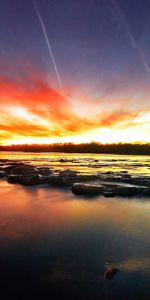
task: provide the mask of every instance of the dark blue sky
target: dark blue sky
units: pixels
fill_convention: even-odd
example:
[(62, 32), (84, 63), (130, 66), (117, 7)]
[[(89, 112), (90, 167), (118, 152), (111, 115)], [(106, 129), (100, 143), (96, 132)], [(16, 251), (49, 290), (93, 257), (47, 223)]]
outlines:
[[(47, 30), (48, 35), (58, 67), (61, 78), (64, 85), (74, 86), (79, 85), (83, 88), (96, 92), (97, 84), (101, 85), (102, 81), (106, 82), (117, 76), (128, 73), (130, 69), (136, 79), (139, 77), (149, 80), (150, 70), (150, 1), (126, 0), (61, 0), (37, 0), (37, 4)], [(29, 0), (24, 1), (16, 0), (0, 0), (0, 56), (8, 59), (12, 65), (8, 72), (13, 71), (20, 67), (21, 61), (27, 61), (32, 63), (45, 72), (53, 77), (52, 84), (56, 85), (53, 67), (40, 25), (34, 8), (33, 1)]]

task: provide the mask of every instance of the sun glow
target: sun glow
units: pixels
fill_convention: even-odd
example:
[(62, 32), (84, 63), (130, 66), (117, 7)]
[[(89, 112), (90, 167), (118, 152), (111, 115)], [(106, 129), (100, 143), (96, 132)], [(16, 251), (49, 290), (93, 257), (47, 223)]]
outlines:
[(111, 129), (96, 129), (98, 130), (87, 132), (86, 132), (80, 135), (68, 136), (67, 135), (63, 137), (47, 137), (23, 136), (25, 137), (14, 135), (13, 139), (9, 139), (3, 143), (1, 143), (5, 145), (14, 144), (42, 144), (61, 143), (74, 143), (76, 144), (93, 142), (93, 141), (104, 144), (115, 143), (129, 143), (140, 142), (145, 143), (150, 142), (150, 136), (148, 133), (144, 133), (139, 131), (135, 132), (134, 129), (115, 130)]
[(95, 101), (84, 96), (80, 97), (71, 96), (65, 97), (45, 83), (39, 79), (33, 77), (28, 88), (13, 83), (9, 81), (0, 82), (0, 145), (19, 144), (31, 144), (35, 143), (39, 144), (60, 143), (88, 143), (93, 141), (102, 143), (137, 142), (145, 143), (150, 142), (150, 121), (149, 123), (150, 110), (149, 106), (134, 110), (136, 105), (124, 106), (121, 100), (117, 98), (114, 100), (114, 107), (110, 100), (110, 105), (107, 105), (103, 98)]
[(30, 112), (26, 107), (20, 106), (12, 106), (8, 108), (7, 109), (7, 110), (10, 114), (12, 117), (17, 118), (19, 119), (28, 121), (33, 123), (40, 122), (41, 125), (44, 126), (50, 126), (50, 122), (47, 120), (38, 116), (37, 115)]
[[(84, 127), (84, 123), (78, 124), (77, 128), (81, 126), (82, 130), (80, 130), (79, 135), (74, 129), (72, 133), (66, 129), (63, 129), (64, 124), (56, 124), (56, 120), (53, 122), (45, 118), (45, 119), (39, 115), (34, 114), (24, 107), (18, 106), (12, 106), (8, 108), (9, 118), (7, 115), (7, 122), (10, 122), (10, 127), (11, 131), (5, 136), (5, 130), (1, 129), (0, 134), (5, 137), (1, 142), (1, 144), (30, 144), (34, 143), (41, 144), (46, 144), (59, 142), (64, 143), (68, 142), (77, 143), (86, 143), (94, 141), (97, 142), (104, 143), (135, 142), (150, 142), (148, 115), (143, 113), (134, 119), (134, 121), (127, 125), (124, 121), (117, 123), (117, 126), (100, 126), (94, 129), (90, 129), (90, 123), (88, 128)], [(15, 118), (18, 122), (18, 127), (16, 123), (11, 125), (14, 121)], [(19, 123), (20, 121), (21, 125)]]
[(25, 107), (17, 106), (12, 106), (8, 108), (8, 111), (12, 116), (17, 117), (22, 119), (26, 119), (26, 120), (30, 118), (31, 118), (31, 114), (29, 113)]

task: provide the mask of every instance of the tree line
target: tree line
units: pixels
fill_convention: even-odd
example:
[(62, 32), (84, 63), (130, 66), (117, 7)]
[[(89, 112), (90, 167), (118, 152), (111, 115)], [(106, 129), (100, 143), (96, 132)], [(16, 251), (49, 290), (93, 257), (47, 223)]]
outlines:
[(113, 154), (117, 154), (144, 155), (150, 155), (150, 143), (144, 144), (136, 143), (134, 144), (130, 143), (106, 144), (102, 144), (94, 142), (90, 142), (92, 143), (83, 143), (79, 144), (69, 143), (65, 143), (43, 144), (31, 144), (33, 145), (26, 144), (18, 145), (0, 146), (0, 151), (13, 151), (34, 152), (56, 152), (75, 153), (94, 153)]

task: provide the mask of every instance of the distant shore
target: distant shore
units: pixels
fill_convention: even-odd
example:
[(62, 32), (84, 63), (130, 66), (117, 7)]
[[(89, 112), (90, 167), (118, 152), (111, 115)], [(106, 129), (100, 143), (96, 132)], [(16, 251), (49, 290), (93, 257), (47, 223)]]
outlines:
[(16, 145), (0, 146), (0, 151), (13, 151), (18, 152), (16, 151), (27, 152), (34, 152), (38, 153), (43, 152), (51, 152), (72, 153), (84, 153), (103, 154), (134, 155), (150, 155), (150, 143), (143, 144), (137, 143), (134, 144), (130, 143), (107, 144), (102, 144), (94, 142), (90, 143), (84, 143), (80, 144), (68, 143), (61, 144), (63, 143), (47, 144), (37, 144), (27, 145), (29, 144)]

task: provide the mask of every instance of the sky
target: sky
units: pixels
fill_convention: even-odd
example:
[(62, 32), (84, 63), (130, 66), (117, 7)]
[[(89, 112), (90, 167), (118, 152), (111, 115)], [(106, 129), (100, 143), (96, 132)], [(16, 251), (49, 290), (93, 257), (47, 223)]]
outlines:
[(94, 141), (104, 143), (132, 142), (150, 142), (150, 16), (150, 0), (143, 0), (35, 0), (0, 0), (0, 145), (7, 145), (11, 144), (69, 142), (77, 143)]

